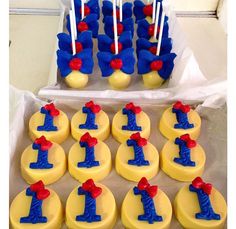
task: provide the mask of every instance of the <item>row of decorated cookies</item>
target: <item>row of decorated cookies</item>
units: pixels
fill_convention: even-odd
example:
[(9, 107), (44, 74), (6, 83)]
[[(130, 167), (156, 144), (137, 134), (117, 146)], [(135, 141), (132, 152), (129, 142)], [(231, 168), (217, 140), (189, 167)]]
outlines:
[[(46, 105), (31, 117), (29, 124), (29, 133), (34, 142), (22, 153), (21, 166), (22, 175), (26, 181), (32, 185), (16, 197), (12, 204), (10, 212), (11, 216), (11, 221), (13, 228), (59, 228), (62, 220), (62, 209), (59, 198), (53, 190), (45, 189), (44, 184), (49, 184), (55, 182), (65, 173), (67, 166), (67, 160), (63, 149), (59, 144), (67, 138), (70, 132), (77, 141), (71, 148), (68, 157), (68, 167), (69, 173), (83, 184), (80, 188), (74, 189), (67, 200), (66, 213), (66, 223), (69, 228), (112, 228), (115, 223), (117, 215), (115, 200), (111, 192), (104, 185), (92, 183), (106, 178), (112, 167), (110, 150), (103, 141), (110, 135), (110, 125), (108, 116), (99, 106), (90, 101), (72, 117), (71, 126), (66, 114), (51, 104)], [(204, 183), (200, 177), (203, 172), (205, 161), (205, 152), (195, 139), (200, 135), (201, 120), (197, 112), (180, 102), (176, 102), (173, 106), (169, 108), (163, 113), (160, 123), (160, 132), (170, 140), (164, 145), (160, 157), (160, 166), (164, 172), (174, 179), (181, 181), (192, 181), (191, 185), (180, 190), (175, 199), (174, 206), (176, 215), (181, 224), (187, 228), (222, 228), (226, 217), (226, 204), (221, 194), (209, 184)], [(121, 215), (123, 224), (127, 228), (168, 228), (171, 220), (172, 210), (171, 204), (167, 196), (156, 186), (150, 186), (147, 180), (157, 175), (159, 168), (159, 155), (157, 149), (147, 140), (151, 130), (151, 123), (149, 117), (139, 106), (129, 103), (113, 117), (111, 131), (114, 138), (121, 143), (116, 155), (115, 165), (117, 173), (129, 180), (139, 182), (137, 186), (127, 194), (123, 202)], [(48, 209), (48, 200), (56, 201), (57, 211)], [(18, 204), (22, 205), (22, 201), (27, 202), (20, 212)], [(103, 212), (111, 204), (111, 209)], [(92, 191), (97, 190), (94, 198)], [(53, 217), (46, 220), (48, 214)]]

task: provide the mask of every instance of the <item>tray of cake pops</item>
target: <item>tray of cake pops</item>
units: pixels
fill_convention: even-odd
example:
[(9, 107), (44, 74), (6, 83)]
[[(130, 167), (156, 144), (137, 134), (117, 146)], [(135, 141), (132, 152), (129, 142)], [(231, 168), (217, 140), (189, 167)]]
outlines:
[(185, 37), (171, 8), (167, 0), (162, 1), (160, 0), (146, 1), (142, 0), (128, 1), (113, 1), (106, 0), (102, 1), (92, 0), (86, 1), (76, 0), (63, 3), (59, 33), (55, 36), (56, 46), (49, 79), (49, 85), (43, 88), (39, 91), (39, 95), (44, 95), (103, 98), (109, 97), (124, 98), (128, 98), (131, 96), (138, 98), (149, 98), (154, 94), (163, 97), (169, 92), (182, 85), (186, 88), (190, 88), (205, 83), (206, 79), (199, 68), (192, 51), (187, 45)]
[(161, 104), (135, 103), (131, 100), (118, 101), (113, 99), (106, 101), (99, 99), (92, 100), (82, 99), (58, 99), (51, 101), (44, 101), (37, 98), (28, 92), (10, 90), (11, 105), (10, 138), (10, 221), (12, 228), (38, 228), (51, 229), (64, 228), (85, 229), (89, 228), (100, 229), (113, 228), (117, 229), (126, 228), (138, 229), (151, 228), (226, 228), (225, 224), (227, 211), (226, 200), (227, 165), (226, 150), (226, 110), (224, 106), (217, 109), (186, 101), (174, 101)]

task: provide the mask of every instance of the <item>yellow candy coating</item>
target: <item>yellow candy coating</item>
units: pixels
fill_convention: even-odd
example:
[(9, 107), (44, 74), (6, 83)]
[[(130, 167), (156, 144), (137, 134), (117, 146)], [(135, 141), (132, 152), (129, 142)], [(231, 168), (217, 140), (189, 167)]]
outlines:
[(46, 188), (50, 191), (50, 195), (44, 201), (43, 199), (42, 208), (42, 214), (47, 217), (47, 223), (39, 223), (35, 224), (25, 223), (20, 223), (20, 218), (23, 217), (28, 216), (31, 204), (32, 197), (30, 196), (26, 196), (26, 190), (23, 191), (18, 194), (14, 199), (11, 204), (10, 209), (10, 219), (11, 225), (13, 229), (57, 229), (61, 228), (61, 226), (63, 219), (63, 210), (61, 202), (57, 194), (52, 190), (48, 188)]
[(86, 86), (88, 82), (88, 75), (86, 74), (84, 74), (79, 71), (77, 71), (73, 70), (72, 72), (65, 77), (65, 81), (66, 83), (69, 87), (78, 89), (82, 88)]
[[(135, 133), (138, 131), (134, 131), (122, 130), (122, 126), (125, 125), (127, 125), (127, 121), (128, 121), (127, 115), (122, 114), (122, 110), (121, 110), (117, 112), (113, 118), (112, 125), (112, 134), (113, 136), (118, 142), (123, 143), (127, 141), (133, 133)], [(138, 114), (136, 114), (136, 121), (137, 125), (142, 127), (142, 129), (140, 132), (141, 137), (148, 139), (150, 135), (150, 120), (148, 116), (145, 112), (142, 111)]]
[(181, 181), (191, 181), (196, 177), (201, 176), (204, 170), (204, 167), (206, 159), (205, 153), (202, 147), (198, 144), (193, 148), (191, 150), (190, 148), (191, 152), (190, 154), (191, 160), (195, 162), (195, 166), (184, 166), (175, 162), (174, 163), (174, 158), (179, 157), (179, 146), (177, 145), (172, 141), (168, 141), (164, 146), (161, 152), (160, 157), (160, 165), (162, 170), (168, 175), (174, 179)]
[(117, 209), (114, 196), (113, 195), (111, 191), (105, 186), (101, 184), (97, 184), (95, 185), (102, 188), (102, 193), (96, 199), (96, 214), (101, 215), (101, 221), (89, 223), (85, 222), (77, 221), (75, 220), (77, 215), (80, 215), (84, 213), (84, 202), (85, 200), (84, 195), (78, 195), (78, 187), (75, 188), (70, 194), (67, 200), (66, 205), (66, 224), (68, 228), (73, 229), (112, 229), (114, 226), (116, 222), (117, 214)]
[(56, 131), (38, 131), (37, 128), (38, 126), (42, 126), (44, 123), (45, 114), (40, 113), (39, 111), (32, 115), (29, 122), (29, 134), (30, 138), (34, 141), (35, 139), (40, 137), (43, 135), (45, 136), (47, 140), (54, 142), (59, 143), (59, 144), (66, 140), (70, 132), (70, 127), (68, 118), (66, 114), (60, 110), (60, 114), (59, 115), (54, 117), (54, 125), (57, 126), (58, 130)]
[(158, 88), (163, 84), (164, 80), (165, 79), (161, 78), (157, 71), (152, 71), (148, 73), (142, 75), (144, 84), (144, 86), (151, 89), (154, 88)]
[(111, 85), (113, 89), (121, 90), (127, 88), (129, 85), (131, 80), (131, 76), (119, 70), (116, 70), (112, 75), (108, 77), (108, 81), (110, 85)]
[(71, 120), (71, 133), (74, 139), (78, 140), (79, 141), (82, 135), (84, 135), (87, 131), (93, 137), (94, 137), (102, 141), (108, 138), (110, 133), (110, 122), (108, 116), (104, 111), (100, 110), (100, 112), (96, 114), (95, 121), (95, 122), (98, 126), (98, 129), (92, 130), (84, 129), (80, 129), (79, 126), (80, 124), (84, 124), (87, 118), (87, 114), (83, 113), (82, 110), (81, 110), (74, 114), (74, 115)]
[(148, 144), (144, 146), (143, 145), (144, 158), (149, 161), (150, 165), (146, 166), (139, 166), (129, 165), (127, 160), (134, 159), (134, 152), (133, 147), (131, 147), (127, 146), (126, 142), (122, 144), (121, 144), (117, 151), (115, 164), (117, 173), (128, 180), (134, 181), (138, 182), (142, 177), (147, 177), (145, 178), (149, 179), (153, 178), (158, 172), (159, 168), (159, 155), (157, 150), (152, 144), (148, 142)]
[(163, 221), (157, 222), (152, 223), (154, 224), (150, 224), (146, 221), (140, 221), (138, 220), (138, 216), (144, 214), (143, 205), (141, 201), (141, 196), (139, 195), (134, 195), (133, 190), (133, 189), (129, 190), (122, 204), (121, 213), (121, 219), (123, 224), (125, 228), (130, 229), (154, 229), (156, 228), (161, 229), (165, 229), (169, 228), (172, 216), (172, 208), (171, 203), (169, 199), (165, 193), (160, 189), (158, 187), (158, 192), (157, 194), (153, 199), (155, 205), (156, 213), (161, 216), (163, 217)]
[(56, 143), (53, 143), (52, 147), (48, 150), (48, 162), (54, 165), (53, 166), (53, 167), (49, 169), (34, 169), (30, 168), (30, 163), (38, 161), (37, 160), (38, 154), (38, 150), (36, 150), (32, 149), (32, 145), (28, 146), (24, 151), (22, 154), (21, 159), (21, 172), (22, 176), (26, 181), (27, 183), (31, 184), (35, 183), (39, 180), (42, 180), (45, 185), (50, 184), (56, 182), (59, 178), (63, 176), (66, 170), (67, 165), (66, 161), (66, 157), (64, 151), (62, 147)]
[(193, 123), (194, 125), (194, 127), (189, 129), (175, 129), (174, 126), (177, 122), (176, 115), (175, 113), (172, 113), (172, 107), (167, 108), (162, 115), (159, 126), (160, 132), (167, 138), (171, 140), (173, 140), (176, 138), (188, 133), (192, 139), (197, 139), (200, 134), (201, 123), (201, 119), (198, 113), (195, 111), (191, 109), (189, 113), (188, 112), (188, 117), (189, 123)]
[(152, 17), (148, 16), (145, 18), (149, 24), (152, 24)]
[(195, 229), (211, 229), (209, 228), (216, 229), (222, 229), (224, 226), (226, 218), (227, 212), (227, 206), (223, 196), (222, 196), (220, 192), (213, 187), (210, 196), (211, 204), (215, 212), (215, 213), (220, 214), (221, 218), (220, 220), (207, 220), (197, 219), (195, 218), (195, 214), (200, 212), (200, 209), (197, 194), (189, 191), (189, 185), (187, 185), (180, 189), (175, 198), (174, 203), (174, 208), (175, 214), (178, 220), (184, 228)]
[(68, 168), (69, 172), (74, 178), (78, 180), (82, 183), (91, 178), (95, 181), (99, 181), (103, 179), (110, 173), (112, 166), (111, 158), (111, 154), (109, 149), (107, 145), (103, 142), (98, 140), (98, 143), (94, 146), (94, 150), (95, 160), (99, 161), (100, 165), (89, 168), (79, 167), (77, 166), (78, 162), (80, 162), (84, 161), (85, 157), (85, 149), (80, 146), (79, 142), (76, 142), (71, 148), (69, 152), (68, 159)]

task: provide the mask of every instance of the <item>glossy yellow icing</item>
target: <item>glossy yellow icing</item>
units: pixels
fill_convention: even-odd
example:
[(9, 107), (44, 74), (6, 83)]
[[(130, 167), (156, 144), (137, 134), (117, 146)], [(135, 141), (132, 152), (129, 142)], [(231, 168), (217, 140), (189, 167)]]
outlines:
[(91, 178), (95, 181), (99, 181), (103, 179), (110, 173), (112, 166), (111, 158), (111, 154), (109, 149), (107, 145), (101, 141), (98, 140), (98, 144), (94, 146), (95, 161), (99, 161), (100, 165), (89, 168), (82, 168), (77, 166), (78, 162), (80, 162), (84, 161), (85, 157), (85, 148), (80, 147), (80, 146), (79, 142), (76, 142), (71, 148), (69, 152), (68, 159), (68, 168), (69, 172), (74, 178), (78, 180), (82, 183)]
[(61, 202), (57, 194), (51, 189), (47, 188), (50, 192), (50, 196), (43, 200), (42, 209), (42, 214), (47, 217), (48, 221), (47, 223), (30, 224), (28, 223), (20, 223), (20, 218), (23, 217), (28, 216), (32, 197), (30, 196), (26, 196), (26, 190), (23, 191), (18, 194), (12, 202), (10, 208), (10, 219), (11, 225), (13, 229), (57, 229), (61, 228), (61, 226), (63, 219), (63, 210)]
[(143, 149), (145, 160), (149, 161), (150, 165), (146, 166), (139, 166), (129, 165), (127, 161), (134, 158), (134, 152), (133, 147), (131, 147), (127, 146), (126, 142), (122, 144), (119, 146), (116, 156), (115, 165), (117, 173), (128, 180), (134, 181), (138, 182), (141, 178), (145, 176), (148, 180), (149, 179), (153, 178), (158, 172), (159, 168), (159, 155), (157, 150), (152, 144), (148, 142), (148, 144), (143, 147)]
[(192, 139), (197, 139), (200, 134), (201, 124), (201, 119), (198, 113), (195, 111), (191, 109), (189, 113), (188, 112), (188, 117), (189, 123), (193, 123), (194, 124), (194, 128), (186, 129), (187, 130), (181, 129), (175, 129), (174, 126), (177, 122), (175, 113), (172, 113), (172, 106), (167, 109), (166, 109), (162, 115), (159, 126), (160, 132), (167, 138), (171, 140), (173, 140), (176, 138), (188, 133)]
[(116, 70), (112, 75), (108, 77), (108, 81), (110, 85), (111, 85), (113, 89), (121, 90), (127, 88), (129, 85), (131, 80), (131, 76), (119, 70)]
[[(122, 130), (122, 126), (125, 125), (127, 125), (127, 119), (128, 121), (127, 115), (123, 115), (122, 112), (122, 110), (121, 110), (117, 112), (113, 118), (112, 125), (112, 134), (115, 139), (121, 143), (123, 143), (127, 141), (133, 133), (135, 133), (138, 131), (132, 131)], [(145, 112), (141, 111), (142, 112), (136, 115), (136, 119), (137, 125), (142, 127), (142, 131), (140, 131), (141, 138), (142, 137), (148, 139), (150, 135), (150, 120), (148, 116)]]
[(75, 188), (70, 194), (67, 200), (66, 205), (66, 224), (68, 228), (73, 229), (112, 229), (115, 224), (117, 216), (117, 209), (115, 199), (111, 191), (105, 186), (101, 184), (97, 184), (95, 185), (102, 188), (102, 194), (96, 198), (96, 214), (101, 215), (101, 220), (102, 221), (89, 223), (85, 222), (80, 222), (75, 220), (77, 215), (80, 215), (84, 213), (84, 203), (85, 199), (83, 195), (78, 195), (78, 187)]
[(148, 23), (151, 24), (152, 24), (152, 17), (148, 16), (145, 18)]
[(210, 196), (211, 203), (214, 210), (217, 214), (220, 214), (221, 218), (220, 220), (208, 220), (196, 219), (195, 216), (196, 213), (200, 212), (200, 208), (199, 206), (197, 194), (189, 191), (189, 185), (187, 185), (180, 189), (175, 198), (174, 203), (174, 208), (175, 214), (178, 220), (184, 228), (195, 229), (211, 229), (209, 228), (216, 229), (222, 229), (225, 223), (227, 212), (227, 206), (225, 201), (224, 198), (219, 191), (214, 188), (212, 188), (212, 192)]
[(40, 113), (39, 111), (32, 115), (29, 122), (29, 134), (30, 138), (34, 141), (35, 139), (40, 137), (43, 135), (45, 136), (47, 140), (55, 142), (60, 144), (61, 143), (66, 140), (70, 132), (70, 127), (68, 118), (66, 114), (60, 110), (60, 114), (58, 116), (54, 117), (54, 125), (58, 127), (58, 130), (56, 131), (39, 131), (38, 132), (37, 127), (43, 125), (44, 123), (44, 119), (45, 115)]
[(144, 86), (151, 89), (153, 88), (157, 88), (161, 86), (163, 84), (164, 80), (164, 79), (160, 77), (157, 71), (152, 71), (148, 73), (142, 75), (143, 78)]
[(100, 112), (96, 114), (95, 123), (98, 125), (98, 129), (94, 130), (83, 129), (79, 129), (79, 125), (85, 123), (87, 116), (87, 114), (84, 114), (81, 110), (74, 114), (74, 115), (71, 120), (71, 133), (74, 139), (78, 140), (79, 141), (82, 135), (84, 135), (87, 131), (93, 137), (94, 137), (103, 141), (104, 140), (109, 137), (110, 131), (110, 123), (109, 119), (107, 115), (104, 111), (101, 110)]
[(206, 159), (205, 153), (202, 147), (198, 144), (193, 148), (191, 150), (191, 160), (195, 162), (196, 163), (194, 167), (190, 166), (184, 166), (175, 162), (174, 163), (174, 158), (179, 156), (179, 146), (177, 145), (172, 141), (168, 141), (164, 146), (161, 152), (160, 157), (160, 166), (163, 171), (168, 175), (174, 179), (181, 181), (191, 181), (198, 176), (201, 176), (204, 170), (204, 167)]
[(84, 74), (78, 71), (73, 70), (73, 71), (64, 78), (66, 83), (69, 87), (78, 89), (82, 88), (86, 86), (88, 82), (88, 75), (86, 74)]
[(56, 143), (53, 143), (52, 147), (48, 150), (48, 162), (52, 164), (53, 164), (53, 168), (47, 169), (32, 169), (29, 167), (31, 162), (36, 162), (37, 160), (38, 154), (38, 150), (36, 150), (32, 149), (32, 145), (28, 146), (24, 151), (22, 154), (21, 159), (21, 173), (23, 178), (25, 179), (27, 183), (31, 184), (35, 183), (39, 180), (42, 180), (45, 185), (50, 184), (56, 182), (59, 178), (63, 176), (66, 170), (67, 165), (66, 161), (66, 157), (64, 151), (62, 147)]
[(169, 228), (172, 216), (172, 208), (171, 203), (169, 199), (165, 193), (160, 189), (158, 187), (158, 192), (156, 196), (153, 198), (155, 206), (156, 212), (157, 214), (162, 216), (163, 217), (163, 221), (150, 224), (148, 222), (144, 221), (139, 221), (138, 219), (138, 215), (140, 215), (144, 214), (143, 205), (141, 201), (141, 196), (139, 195), (134, 195), (133, 190), (133, 189), (129, 190), (122, 204), (121, 213), (121, 219), (124, 226), (128, 229), (154, 229), (156, 228), (161, 229), (165, 229)]
[(158, 39), (154, 38), (156, 37), (151, 37), (149, 40), (149, 41), (155, 43), (153, 42), (158, 42)]

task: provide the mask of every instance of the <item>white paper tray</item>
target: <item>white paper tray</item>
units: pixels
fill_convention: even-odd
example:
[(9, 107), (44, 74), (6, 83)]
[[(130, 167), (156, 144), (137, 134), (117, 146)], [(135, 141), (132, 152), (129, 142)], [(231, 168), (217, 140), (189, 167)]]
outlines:
[[(205, 106), (194, 104), (202, 119), (201, 135), (198, 141), (205, 150), (207, 159), (203, 177), (207, 182), (211, 182), (223, 195), (226, 199), (227, 191), (227, 151), (226, 147), (227, 143), (226, 138), (226, 115), (225, 100), (214, 100), (205, 101)], [(45, 102), (36, 98), (34, 95), (28, 92), (24, 92), (11, 88), (10, 91), (10, 203), (17, 194), (28, 186), (21, 176), (20, 167), (20, 158), (23, 151), (26, 147), (32, 143), (28, 135), (28, 122), (31, 115), (39, 109)], [(120, 212), (121, 204), (128, 190), (134, 186), (135, 182), (130, 182), (124, 179), (117, 174), (114, 167), (114, 160), (119, 144), (111, 136), (106, 141), (112, 153), (113, 167), (111, 172), (101, 183), (107, 186), (113, 192)], [(162, 113), (167, 106), (162, 104), (158, 105), (143, 103), (139, 103), (150, 118), (152, 123), (152, 129), (149, 141), (156, 146), (159, 152), (167, 140), (161, 135), (157, 127)], [(177, 192), (185, 183), (173, 180), (160, 170), (158, 174), (150, 182), (159, 186), (168, 196), (172, 202)], [(80, 183), (72, 178), (67, 171), (65, 175), (57, 182), (48, 186), (58, 193), (64, 206), (67, 198), (72, 189)], [(65, 100), (59, 99), (54, 101), (55, 105), (68, 114), (70, 120), (72, 115), (82, 107), (86, 100)], [(132, 100), (125, 100), (122, 102), (114, 100), (106, 101), (98, 99), (94, 101), (99, 103), (108, 115), (111, 121), (114, 115), (123, 105)], [(75, 141), (70, 136), (62, 145), (67, 155), (70, 148)], [(171, 224), (171, 229), (181, 228), (174, 215)], [(119, 229), (124, 228), (119, 218), (114, 228)], [(214, 108), (206, 107), (207, 105)], [(219, 107), (216, 109), (213, 107)]]

